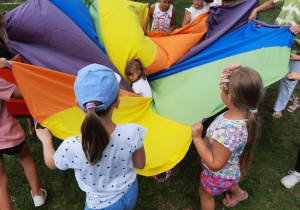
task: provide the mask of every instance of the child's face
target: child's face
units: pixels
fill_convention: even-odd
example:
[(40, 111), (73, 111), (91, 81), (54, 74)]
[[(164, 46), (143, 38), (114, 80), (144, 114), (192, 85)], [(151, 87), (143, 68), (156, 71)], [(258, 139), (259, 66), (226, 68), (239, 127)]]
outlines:
[(161, 10), (164, 12), (166, 12), (169, 8), (172, 3), (172, 0), (160, 0), (160, 5), (159, 5)]
[(137, 81), (141, 72), (140, 70), (131, 70), (129, 75), (127, 75), (128, 79), (132, 82), (133, 82)]
[(203, 6), (203, 0), (193, 0), (193, 7), (196, 9), (201, 9)]

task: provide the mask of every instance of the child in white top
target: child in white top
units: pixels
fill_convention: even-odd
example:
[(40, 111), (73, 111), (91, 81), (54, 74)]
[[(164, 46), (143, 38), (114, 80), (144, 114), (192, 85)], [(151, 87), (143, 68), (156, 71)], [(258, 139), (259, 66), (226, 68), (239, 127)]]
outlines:
[(223, 202), (226, 207), (232, 207), (241, 201), (247, 199), (248, 194), (239, 187), (238, 183), (246, 174), (250, 163), (254, 142), (257, 135), (258, 123), (257, 107), (263, 93), (263, 84), (260, 75), (255, 71), (249, 68), (243, 67), (239, 64), (234, 63), (227, 66), (222, 73), (220, 83), (222, 100), (229, 110), (216, 118), (207, 130), (205, 141), (202, 137), (203, 127), (200, 121), (191, 127), (193, 141), (202, 160), (202, 164), (203, 170), (201, 174), (201, 183), (199, 189), (201, 204), (201, 209), (215, 209), (214, 195), (218, 195), (225, 191), (230, 191), (231, 195), (227, 194)]
[(183, 27), (187, 25), (192, 22), (195, 18), (201, 14), (205, 13), (209, 11), (209, 7), (214, 6), (219, 6), (222, 4), (220, 0), (210, 1), (212, 0), (193, 0), (193, 5), (189, 8), (184, 9), (186, 10), (185, 15), (183, 19), (182, 26)]
[(140, 59), (136, 58), (127, 63), (125, 70), (125, 73), (128, 79), (131, 80), (132, 84), (132, 88), (134, 91), (136, 93), (144, 97), (152, 97), (152, 93), (151, 88), (147, 80), (146, 75), (145, 69)]
[(175, 7), (171, 4), (173, 0), (160, 0), (160, 2), (151, 5), (150, 8), (147, 18), (144, 25), (144, 34), (147, 35), (147, 27), (152, 18), (153, 18), (153, 20), (151, 30), (159, 31), (164, 32), (168, 35), (173, 31), (175, 30), (176, 26), (176, 11)]
[(133, 167), (142, 169), (145, 164), (145, 154), (143, 143), (147, 129), (132, 123), (117, 125), (112, 120), (112, 116), (114, 109), (118, 107), (120, 103), (119, 94), (119, 84), (120, 76), (116, 74), (110, 69), (104, 66), (97, 64), (92, 64), (80, 70), (74, 84), (75, 95), (79, 106), (87, 113), (81, 127), (81, 131), (82, 135), (68, 138), (60, 145), (56, 152), (53, 147), (50, 133), (48, 129), (37, 129), (36, 132), (43, 145), (44, 157), (46, 165), (51, 169), (58, 168), (62, 170), (70, 169), (74, 169), (76, 179), (80, 188), (86, 193), (86, 201), (85, 210), (110, 208), (111, 209), (133, 209), (137, 199), (137, 175)]

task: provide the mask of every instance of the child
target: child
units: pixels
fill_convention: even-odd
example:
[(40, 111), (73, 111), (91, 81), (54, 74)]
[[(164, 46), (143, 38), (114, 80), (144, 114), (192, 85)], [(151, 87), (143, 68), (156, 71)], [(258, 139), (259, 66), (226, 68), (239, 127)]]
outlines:
[(51, 137), (49, 130), (40, 128), (36, 130), (37, 134), (43, 145), (44, 157), (46, 165), (51, 169), (74, 169), (76, 178), (79, 186), (86, 194), (86, 201), (85, 210), (106, 208), (113, 209), (133, 209), (136, 203), (138, 190), (137, 175), (133, 167), (142, 169), (145, 164), (145, 153), (143, 145), (146, 129), (133, 123), (116, 125), (112, 120), (112, 116), (114, 109), (118, 107), (120, 103), (119, 92), (119, 86), (120, 76), (115, 74), (112, 70), (104, 66), (97, 64), (92, 64), (80, 70), (74, 84), (75, 95), (79, 106), (87, 113), (81, 127), (81, 135), (67, 138), (59, 147), (56, 152), (53, 147)]
[(175, 30), (176, 24), (176, 11), (175, 7), (171, 4), (173, 0), (160, 0), (159, 3), (152, 4), (150, 7), (148, 15), (144, 25), (144, 34), (147, 35), (147, 27), (149, 23), (153, 16), (153, 20), (151, 30), (159, 31), (164, 32), (168, 35), (173, 31)]
[(222, 5), (220, 4), (222, 3), (216, 0), (214, 1), (208, 0), (193, 0), (193, 5), (189, 8), (184, 9), (186, 10), (185, 15), (183, 19), (182, 26), (183, 27), (187, 25), (192, 22), (195, 18), (201, 14), (205, 13), (209, 11), (209, 7), (218, 5)]
[[(298, 156), (295, 168), (295, 170), (291, 171), (289, 171), (289, 175), (286, 176), (281, 179), (281, 184), (288, 189), (292, 188), (296, 184), (299, 182), (300, 182), (300, 150), (299, 148)], [(292, 80), (300, 80), (300, 73), (298, 72), (291, 72), (291, 73), (287, 75), (287, 79)], [(296, 60), (299, 56), (295, 54), (292, 53), (290, 58)]]
[(151, 87), (150, 86), (146, 78), (146, 74), (145, 69), (140, 59), (135, 58), (135, 59), (132, 60), (128, 62), (125, 68), (125, 73), (128, 79), (131, 80), (132, 84), (132, 88), (134, 91), (136, 93), (144, 97), (152, 97)]
[(8, 82), (0, 77), (0, 209), (13, 209), (13, 206), (8, 188), (8, 175), (5, 168), (5, 162), (4, 164), (3, 154), (8, 155), (15, 155), (20, 162), (21, 163), (30, 186), (32, 190), (31, 192), (35, 207), (43, 205), (46, 199), (47, 195), (46, 190), (40, 188), (38, 178), (37, 169), (33, 159), (26, 143), (25, 139), (25, 135), (23, 130), (19, 122), (9, 114), (8, 110), (7, 112), (6, 101), (10, 98), (14, 98), (21, 99), (22, 97), (21, 93), (18, 87), (14, 84)]
[[(6, 62), (5, 62), (7, 59), (13, 61), (17, 61), (21, 59), (21, 58), (20, 54), (17, 54), (17, 55), (13, 57), (8, 44), (8, 37), (5, 28), (5, 23), (3, 15), (0, 15), (0, 69), (5, 68), (7, 68)], [(27, 118), (28, 123), (30, 132), (30, 135), (34, 135), (35, 134), (35, 130), (32, 118)]]
[(220, 86), (222, 91), (220, 97), (229, 110), (216, 118), (207, 130), (205, 141), (202, 138), (203, 126), (199, 121), (191, 127), (193, 141), (202, 160), (202, 164), (203, 170), (201, 174), (201, 183), (199, 188), (199, 192), (201, 201), (201, 209), (215, 209), (215, 204), (213, 195), (218, 195), (225, 191), (229, 190), (231, 195), (227, 194), (223, 202), (226, 207), (230, 207), (234, 206), (241, 201), (247, 199), (248, 195), (247, 192), (242, 190), (238, 185), (240, 178), (245, 176), (247, 172), (252, 154), (253, 146), (257, 133), (258, 123), (257, 107), (263, 93), (263, 86), (261, 78), (259, 74), (250, 68), (243, 67), (239, 64), (234, 63), (227, 66), (223, 71), (221, 75)]

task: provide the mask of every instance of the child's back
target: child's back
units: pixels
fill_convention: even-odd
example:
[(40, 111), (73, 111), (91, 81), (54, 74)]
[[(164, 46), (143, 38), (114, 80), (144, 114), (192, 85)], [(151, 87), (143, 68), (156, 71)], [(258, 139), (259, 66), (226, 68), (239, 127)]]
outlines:
[(91, 165), (86, 158), (82, 148), (82, 144), (76, 139), (80, 137), (70, 137), (63, 141), (54, 156), (57, 167), (62, 170), (70, 169), (70, 168), (74, 169), (77, 182), (80, 187), (86, 194), (86, 201), (88, 206), (91, 207), (104, 208), (118, 201), (130, 188), (136, 179), (137, 174), (136, 174), (131, 157), (136, 151), (142, 147), (146, 129), (133, 123), (117, 125), (115, 131), (110, 136), (109, 144), (106, 147), (103, 152), (102, 159), (94, 165)]

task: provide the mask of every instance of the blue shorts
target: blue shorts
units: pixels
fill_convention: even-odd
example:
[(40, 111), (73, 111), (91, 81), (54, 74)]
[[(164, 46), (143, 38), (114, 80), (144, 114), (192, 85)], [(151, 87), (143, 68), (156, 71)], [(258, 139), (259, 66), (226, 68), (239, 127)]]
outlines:
[(22, 143), (14, 147), (4, 149), (0, 149), (0, 158), (4, 155), (2, 154), (10, 155), (14, 155), (19, 154), (22, 150), (23, 144), (24, 146), (25, 141), (22, 142)]
[[(138, 192), (138, 184), (137, 177), (129, 189), (118, 201), (111, 205), (105, 208), (101, 209), (102, 210), (133, 210), (135, 206), (137, 200)], [(92, 209), (88, 207), (86, 203), (85, 202), (85, 206), (84, 210), (101, 210), (99, 209)]]

